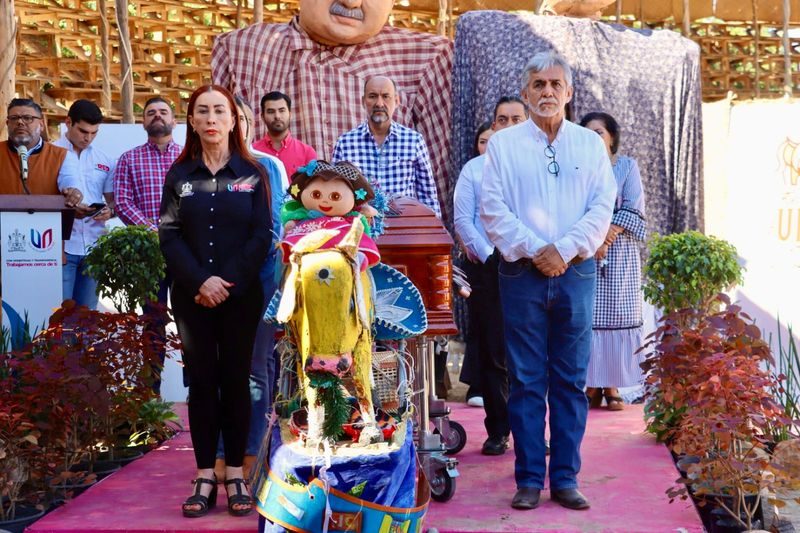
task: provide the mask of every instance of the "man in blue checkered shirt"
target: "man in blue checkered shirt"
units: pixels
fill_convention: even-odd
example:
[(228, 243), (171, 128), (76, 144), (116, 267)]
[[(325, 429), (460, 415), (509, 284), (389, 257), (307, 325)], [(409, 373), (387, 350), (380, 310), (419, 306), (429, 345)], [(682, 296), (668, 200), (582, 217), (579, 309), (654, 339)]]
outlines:
[(385, 194), (404, 196), (415, 198), (434, 211), (437, 217), (442, 217), (427, 147), (421, 134), (392, 120), (393, 113), (399, 103), (394, 82), (389, 77), (377, 76), (366, 80), (362, 101), (368, 115), (368, 120), (341, 136), (334, 147), (332, 162), (348, 161), (358, 166), (367, 177), (378, 184)]

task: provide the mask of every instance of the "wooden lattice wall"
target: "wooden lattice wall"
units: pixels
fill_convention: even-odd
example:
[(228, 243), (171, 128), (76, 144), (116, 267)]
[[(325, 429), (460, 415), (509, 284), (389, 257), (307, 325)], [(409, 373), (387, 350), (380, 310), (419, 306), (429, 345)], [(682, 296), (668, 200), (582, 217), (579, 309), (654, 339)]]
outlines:
[[(192, 89), (210, 79), (209, 59), (214, 35), (237, 27), (237, 12), (240, 26), (252, 23), (252, 7), (244, 6), (237, 10), (236, 0), (139, 0), (128, 3), (129, 23), (133, 52), (134, 102), (137, 107), (154, 94), (161, 94), (176, 103), (178, 112), (182, 113)], [(16, 88), (19, 94), (39, 100), (55, 120), (61, 118), (72, 101), (81, 97), (101, 102), (100, 19), (97, 0), (14, 0), (19, 23)], [(703, 95), (706, 100), (719, 99), (731, 91), (742, 97), (783, 95), (784, 61), (780, 27), (759, 25), (758, 61), (752, 23), (718, 22), (697, 22), (692, 25), (692, 38), (700, 45), (702, 55)], [(394, 25), (427, 32), (452, 31), (454, 19), (438, 27), (438, 14), (401, 6), (399, 1), (389, 21)], [(118, 42), (114, 2), (109, 2), (112, 108), (105, 113), (117, 119), (120, 115), (119, 102), (120, 73)], [(298, 0), (264, 4), (264, 22), (286, 22), (298, 11)], [(800, 87), (800, 36), (790, 40), (794, 92)], [(673, 22), (646, 25), (652, 28), (677, 29)], [(639, 27), (640, 23), (628, 18), (622, 22)], [(759, 80), (756, 84), (756, 64)]]

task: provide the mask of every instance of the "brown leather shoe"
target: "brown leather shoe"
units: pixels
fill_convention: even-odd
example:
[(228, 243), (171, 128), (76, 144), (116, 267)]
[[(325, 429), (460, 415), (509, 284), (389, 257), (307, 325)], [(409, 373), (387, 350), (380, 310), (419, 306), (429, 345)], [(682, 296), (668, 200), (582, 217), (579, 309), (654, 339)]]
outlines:
[(590, 508), (590, 505), (587, 499), (576, 489), (563, 489), (559, 490), (551, 490), (551, 499), (566, 508), (576, 510), (585, 510)]
[(517, 491), (512, 500), (511, 505), (512, 508), (523, 510), (528, 510), (535, 509), (540, 504), (540, 489), (531, 487), (520, 487)]

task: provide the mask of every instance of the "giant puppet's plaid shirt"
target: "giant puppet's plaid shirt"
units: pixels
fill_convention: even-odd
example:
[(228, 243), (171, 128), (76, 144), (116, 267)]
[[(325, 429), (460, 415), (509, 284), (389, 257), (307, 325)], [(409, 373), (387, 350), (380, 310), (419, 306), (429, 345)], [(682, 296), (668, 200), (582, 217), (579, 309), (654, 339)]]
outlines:
[(363, 123), (341, 136), (335, 146), (331, 162), (348, 161), (358, 166), (367, 178), (378, 183), (384, 193), (415, 198), (441, 216), (437, 192), (428, 152), (423, 137), (417, 131), (403, 126), (395, 122), (391, 122), (389, 132), (381, 146), (377, 146), (367, 123)]
[[(359, 45), (328, 47), (315, 42), (301, 29), (296, 18), (287, 24), (259, 24), (221, 35), (215, 40), (211, 63), (214, 82), (230, 89), (259, 110), (261, 96), (277, 89), (293, 98), (291, 130), (296, 137), (315, 148), (320, 157), (329, 159), (339, 136), (352, 129), (365, 119), (365, 110), (361, 101), (365, 80), (377, 75), (390, 76), (396, 84), (400, 102), (393, 119), (401, 124), (414, 128), (422, 134), (430, 152), (432, 168), (446, 217), (450, 210), (443, 200), (449, 198), (448, 170), (450, 151), (452, 44), (447, 38), (385, 26), (378, 35)], [(256, 117), (257, 138), (267, 133), (257, 112)]]

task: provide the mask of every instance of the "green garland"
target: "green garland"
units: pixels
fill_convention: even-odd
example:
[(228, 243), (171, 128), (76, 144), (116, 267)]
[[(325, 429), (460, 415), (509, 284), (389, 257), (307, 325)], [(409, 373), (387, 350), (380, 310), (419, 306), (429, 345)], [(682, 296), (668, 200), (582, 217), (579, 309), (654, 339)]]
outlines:
[(307, 373), (310, 385), (316, 389), (317, 397), (317, 404), (323, 407), (325, 411), (325, 418), (322, 429), (323, 436), (338, 441), (343, 432), (342, 425), (348, 422), (350, 417), (350, 406), (341, 389), (341, 379), (331, 374), (320, 372)]

